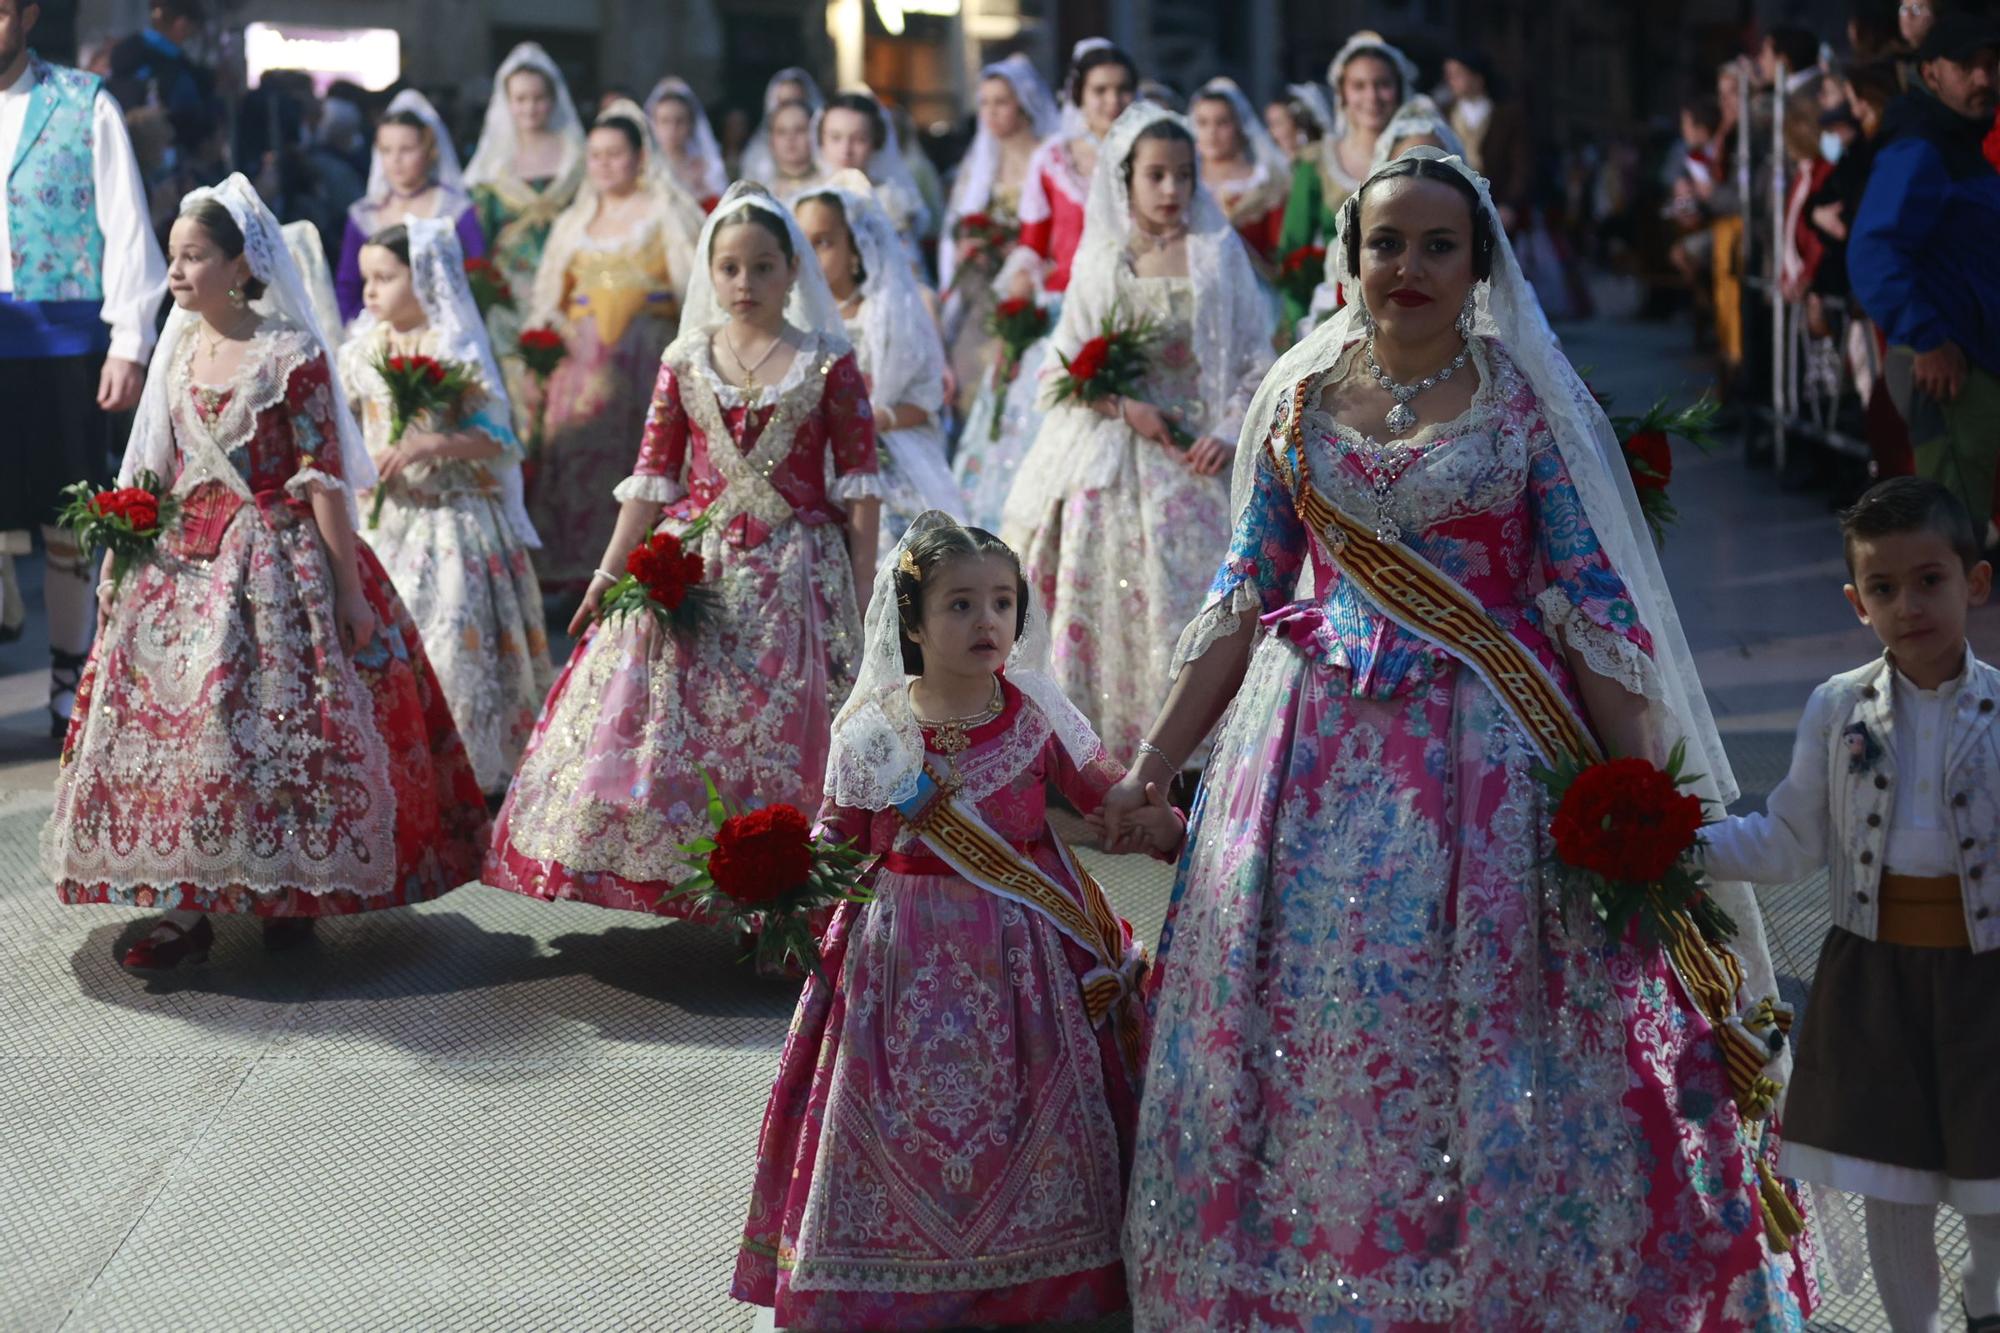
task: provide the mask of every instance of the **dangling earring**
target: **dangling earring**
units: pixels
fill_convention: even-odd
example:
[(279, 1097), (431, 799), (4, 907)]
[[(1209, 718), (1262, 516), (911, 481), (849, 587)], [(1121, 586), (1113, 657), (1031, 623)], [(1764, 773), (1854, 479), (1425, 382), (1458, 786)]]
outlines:
[(1475, 283), (1468, 291), (1456, 322), (1456, 329), (1462, 338), (1469, 341), (1473, 335), (1474, 322), (1476, 311), (1476, 300), (1477, 284)]
[(247, 304), (247, 299), (241, 289), (237, 287), (231, 287), (227, 294), (229, 300), (235, 309), (242, 310)]
[(1371, 310), (1367, 304), (1365, 298), (1357, 298), (1357, 304), (1360, 309), (1360, 316), (1362, 331), (1367, 335), (1372, 337), (1375, 333), (1377, 328), (1376, 322)]
[(858, 258), (852, 261), (850, 276), (854, 282), (859, 283), (863, 277), (863, 269), (861, 263)]

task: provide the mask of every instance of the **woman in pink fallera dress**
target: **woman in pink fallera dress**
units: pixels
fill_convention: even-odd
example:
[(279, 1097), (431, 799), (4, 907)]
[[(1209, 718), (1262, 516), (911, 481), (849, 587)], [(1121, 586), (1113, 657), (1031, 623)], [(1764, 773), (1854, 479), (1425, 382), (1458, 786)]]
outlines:
[(1105, 815), (1112, 832), (1228, 708), (1196, 806), (1162, 948), (1126, 1239), (1138, 1328), (1520, 1329), (1795, 1330), (1818, 1299), (1796, 1194), (1772, 1176), (1779, 1139), (1768, 1096), (1787, 1071), (1768, 1043), (1725, 1063), (1723, 1035), (1766, 1031), (1774, 981), (1755, 906), (1741, 884), (1711, 890), (1742, 930), (1730, 947), (1667, 952), (1604, 937), (1542, 871), (1550, 809), (1536, 766), (1599, 747), (1660, 760), (1684, 737), (1711, 801), (1733, 796), (1727, 765), (1625, 470), (1604, 415), (1553, 343), (1476, 175), (1458, 159), (1422, 147), (1377, 170), (1344, 208), (1341, 278), (1357, 299), (1279, 363), (1250, 412), (1236, 461), (1235, 531), (1204, 610), (1181, 640), (1177, 681)]
[[(695, 869), (678, 849), (710, 831), (703, 774), (746, 805), (786, 802), (808, 810), (819, 805), (833, 710), (852, 684), (861, 631), (855, 590), (872, 579), (880, 494), (871, 408), (839, 312), (795, 221), (759, 186), (738, 183), (704, 227), (680, 335), (663, 358), (634, 472), (615, 489), (618, 523), (570, 629), (585, 634), (548, 697), (499, 819), (485, 871), (486, 883), (528, 895), (666, 915), (689, 915), (685, 900), (662, 897)], [(681, 534), (699, 517), (706, 521), (697, 545), (720, 603), (715, 621), (684, 642), (642, 615), (591, 624), (597, 603), (636, 546), (656, 529)]]
[[(1045, 792), (1052, 782), (1078, 810), (1093, 811), (1121, 772), (1045, 670), (1048, 638), (1012, 550), (933, 511), (918, 518), (878, 575), (868, 620), (866, 666), (837, 723), (819, 832), (881, 856), (870, 903), (840, 907), (821, 943), (827, 982), (811, 979), (802, 994), (764, 1120), (753, 1192), (732, 1291), (740, 1299), (774, 1307), (777, 1325), (806, 1330), (909, 1330), (1095, 1318), (1127, 1304), (1119, 1242), (1144, 1022), (1136, 992), (1145, 954), (1047, 822)], [(1141, 815), (1149, 851), (1171, 854), (1183, 830), (1157, 793)]]

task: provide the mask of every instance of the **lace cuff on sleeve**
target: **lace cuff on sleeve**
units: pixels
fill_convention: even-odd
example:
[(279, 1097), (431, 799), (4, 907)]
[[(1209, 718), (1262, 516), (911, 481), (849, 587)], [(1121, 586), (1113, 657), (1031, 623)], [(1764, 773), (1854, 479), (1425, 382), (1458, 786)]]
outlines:
[(286, 493), (309, 502), (314, 488), (331, 493), (345, 493), (350, 489), (346, 481), (318, 469), (309, 467), (301, 469), (292, 475), (285, 483)]
[(1652, 658), (1640, 646), (1614, 630), (1592, 620), (1566, 596), (1561, 586), (1546, 587), (1536, 598), (1546, 632), (1579, 655), (1593, 672), (1617, 682), (1635, 695), (1657, 701), (1664, 698), (1663, 681)]
[(1224, 597), (1211, 600), (1184, 630), (1173, 656), (1171, 672), (1175, 677), (1186, 664), (1201, 657), (1219, 640), (1229, 637), (1240, 630), (1242, 613), (1260, 614), (1262, 609), (1258, 588), (1253, 580), (1246, 579), (1239, 583)]
[(844, 506), (857, 499), (885, 499), (887, 493), (881, 475), (876, 472), (852, 472), (837, 477), (832, 481), (829, 491), (829, 498), (836, 503)]
[(686, 487), (676, 479), (662, 475), (633, 474), (614, 487), (613, 498), (621, 503), (638, 500), (665, 505), (677, 503), (688, 494)]

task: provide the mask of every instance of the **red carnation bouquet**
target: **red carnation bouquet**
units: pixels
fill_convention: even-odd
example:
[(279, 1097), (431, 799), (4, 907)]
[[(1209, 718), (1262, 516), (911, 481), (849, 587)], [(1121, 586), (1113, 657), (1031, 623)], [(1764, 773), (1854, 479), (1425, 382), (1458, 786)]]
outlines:
[(721, 795), (705, 772), (708, 814), (716, 832), (680, 849), (705, 867), (662, 897), (690, 896), (704, 914), (726, 925), (755, 932), (754, 956), (761, 970), (775, 970), (789, 963), (803, 966), (824, 983), (829, 982), (823, 970), (811, 918), (816, 911), (843, 902), (867, 902), (871, 896), (860, 883), (863, 853), (852, 844), (815, 842), (807, 815), (787, 803), (747, 811)]
[[(460, 363), (423, 356), (393, 355), (383, 352), (372, 365), (388, 392), (391, 417), (389, 447), (397, 447), (410, 426), (420, 418), (427, 418), (441, 427), (455, 416), (476, 383), (468, 367)], [(388, 487), (377, 485), (368, 525), (370, 530), (377, 528)]]
[(704, 524), (699, 518), (679, 535), (658, 531), (628, 554), (625, 574), (605, 590), (598, 613), (605, 618), (641, 613), (651, 614), (661, 626), (685, 639), (697, 633), (712, 617), (717, 605), (718, 591), (704, 583), (705, 563), (702, 556), (691, 549)]
[(552, 328), (541, 327), (525, 330), (519, 335), (517, 349), (526, 371), (536, 381), (538, 396), (529, 438), (524, 451), (531, 462), (539, 457), (544, 439), (547, 385), (551, 377), (568, 355), (567, 345), (561, 334)]
[[(1099, 335), (1084, 343), (1073, 356), (1060, 356), (1065, 371), (1054, 380), (1056, 401), (1090, 405), (1114, 396), (1143, 397), (1139, 392), (1153, 356), (1157, 353), (1160, 335), (1156, 326), (1146, 320), (1131, 326), (1118, 326), (1115, 315), (1106, 319)], [(1185, 449), (1193, 444), (1194, 436), (1168, 416), (1168, 424), (1176, 446)]]
[[(1705, 392), (1694, 404), (1671, 410), (1663, 396), (1642, 416), (1614, 416), (1609, 419), (1618, 437), (1647, 524), (1657, 545), (1663, 545), (1669, 528), (1677, 521), (1678, 513), (1667, 493), (1673, 475), (1672, 438), (1681, 438), (1706, 453), (1716, 446), (1714, 428), (1720, 406), (1715, 398)], [(1599, 396), (1600, 404), (1609, 400)]]
[(490, 259), (480, 257), (465, 260), (465, 270), (470, 290), (482, 319), (486, 319), (494, 308), (514, 309), (515, 299), (510, 284), (503, 273)]
[(149, 470), (140, 470), (133, 485), (100, 492), (89, 481), (75, 483), (62, 491), (66, 501), (58, 516), (58, 524), (76, 535), (85, 550), (106, 550), (111, 553), (114, 588), (134, 562), (149, 556), (162, 532), (178, 511), (179, 503), (162, 479)]
[(954, 287), (972, 275), (990, 281), (999, 271), (1008, 255), (1018, 243), (1020, 231), (1019, 226), (983, 212), (972, 212), (959, 218), (953, 227), (953, 238), (961, 247), (959, 266), (954, 275)]
[(1705, 894), (1705, 880), (1693, 854), (1707, 819), (1701, 797), (1686, 789), (1699, 779), (1686, 773), (1685, 742), (1675, 747), (1664, 769), (1644, 759), (1613, 759), (1585, 765), (1572, 760), (1536, 772), (1556, 801), (1550, 828), (1556, 851), (1549, 867), (1568, 898), (1587, 907), (1603, 924), (1611, 941), (1621, 940), (1629, 923), (1637, 921), (1640, 940), (1656, 947), (1668, 938), (1668, 918), (1684, 912), (1710, 941), (1720, 943), (1736, 934), (1736, 924)]
[(1318, 245), (1305, 245), (1286, 253), (1280, 262), (1276, 278), (1281, 291), (1301, 308), (1310, 307), (1314, 293), (1325, 277), (1326, 247)]
[[(1050, 332), (1050, 313), (1032, 298), (1009, 298), (998, 303), (987, 324), (988, 331), (998, 340), (999, 348), (994, 371), (995, 396), (1004, 396), (1005, 386), (1011, 383), (1019, 371), (1021, 360), (1027, 349)], [(997, 407), (992, 416), (991, 437), (997, 441), (1000, 435), (1003, 414)]]

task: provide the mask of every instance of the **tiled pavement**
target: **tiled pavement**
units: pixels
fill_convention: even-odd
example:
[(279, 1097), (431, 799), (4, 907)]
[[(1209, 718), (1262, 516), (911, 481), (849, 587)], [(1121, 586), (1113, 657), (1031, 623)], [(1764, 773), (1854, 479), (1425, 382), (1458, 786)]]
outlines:
[[(749, 1329), (753, 1315), (724, 1294), (762, 1106), (793, 993), (736, 965), (732, 941), (696, 927), (643, 921), (471, 887), (421, 909), (324, 924), (316, 946), (277, 960), (263, 956), (253, 926), (224, 919), (212, 962), (187, 976), (149, 984), (123, 974), (111, 960), (140, 927), (137, 913), (59, 908), (33, 866), (53, 768), (39, 730), (37, 650), (28, 642), (1, 651), (0, 760), (0, 1329)], [(1783, 771), (1796, 714), (1813, 682), (1872, 651), (1838, 597), (1839, 552), (1824, 498), (1786, 497), (1734, 457), (1682, 458), (1676, 493), (1686, 518), (1667, 549), (1680, 605), (1746, 791), (1757, 801)], [(1679, 372), (1682, 337), (1672, 329), (1594, 325), (1570, 331), (1578, 357), (1622, 404), (1647, 400)], [(1822, 886), (1807, 881), (1764, 898), (1780, 969), (1803, 986), (1826, 925)], [(1147, 860), (1084, 854), (1122, 909), (1153, 937), (1166, 904), (1166, 873)], [(1816, 1327), (1851, 1331), (1883, 1327), (1870, 1290), (1831, 1299)], [(2000, 650), (2000, 617), (1982, 616), (1975, 633), (1984, 653)]]

